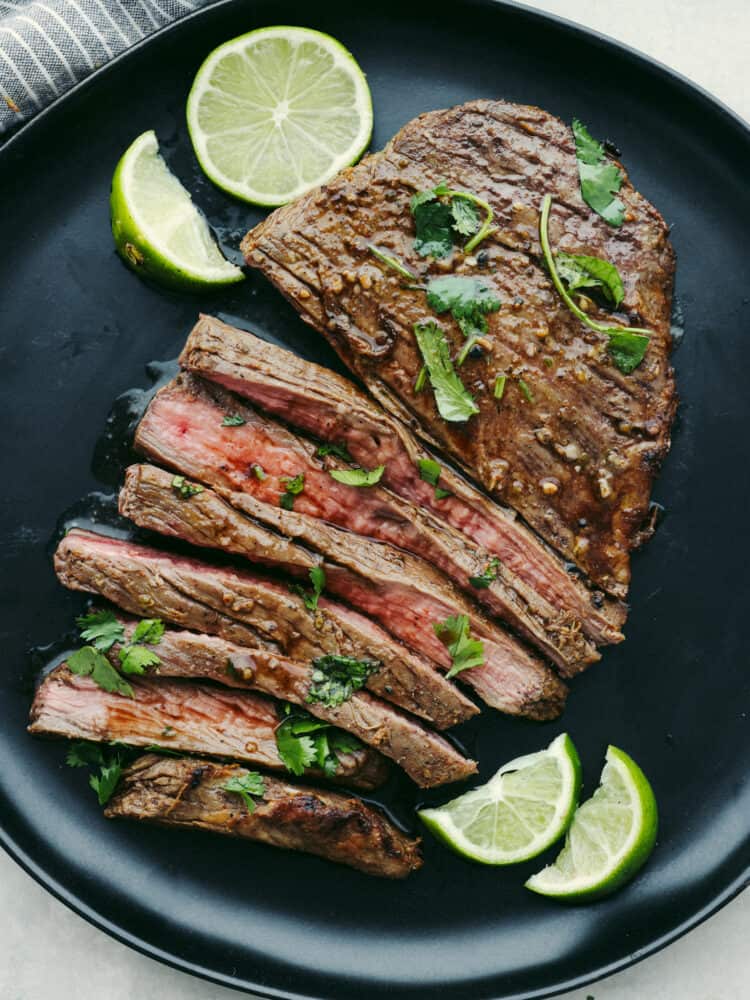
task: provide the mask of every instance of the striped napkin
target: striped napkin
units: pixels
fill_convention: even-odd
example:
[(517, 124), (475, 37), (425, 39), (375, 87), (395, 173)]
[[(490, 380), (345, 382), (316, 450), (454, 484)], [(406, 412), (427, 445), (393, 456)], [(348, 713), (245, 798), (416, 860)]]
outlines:
[(18, 0), (11, 2), (0, 0), (0, 136), (32, 117), (45, 106), (104, 63), (158, 29), (213, 0)]

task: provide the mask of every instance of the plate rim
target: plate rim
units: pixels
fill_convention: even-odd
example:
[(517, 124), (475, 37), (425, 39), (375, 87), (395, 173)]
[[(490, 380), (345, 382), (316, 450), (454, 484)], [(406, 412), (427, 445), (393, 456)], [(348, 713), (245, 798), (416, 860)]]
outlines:
[[(0, 845), (13, 861), (47, 892), (90, 924), (126, 946), (171, 968), (218, 985), (272, 1000), (321, 1000), (316, 994), (282, 989), (229, 975), (177, 956), (125, 929), (87, 904), (78, 894), (62, 884), (29, 854), (0, 821)], [(647, 53), (598, 31), (559, 15), (512, 0), (461, 0), (467, 8), (496, 8), (544, 25), (552, 25), (570, 35), (602, 49), (614, 49), (628, 61), (670, 82), (681, 93), (702, 104), (734, 131), (736, 137), (750, 145), (750, 122), (701, 85)], [(542, 1000), (594, 984), (638, 963), (662, 950), (707, 920), (750, 886), (750, 867), (749, 863), (717, 896), (679, 924), (638, 951), (554, 986), (506, 995), (504, 1000)], [(75, 84), (0, 142), (0, 164), (15, 154), (18, 148), (64, 106), (83, 92), (97, 85), (100, 79), (154, 42), (188, 24), (246, 0), (216, 0), (158, 29), (121, 52)]]

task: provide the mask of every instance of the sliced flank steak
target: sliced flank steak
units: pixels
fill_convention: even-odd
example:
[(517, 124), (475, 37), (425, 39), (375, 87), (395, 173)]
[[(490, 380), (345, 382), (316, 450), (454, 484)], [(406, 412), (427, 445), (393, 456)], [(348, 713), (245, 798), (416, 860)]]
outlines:
[(477, 707), (423, 658), (413, 653), (359, 613), (334, 602), (322, 600), (313, 616), (300, 596), (290, 592), (288, 587), (251, 573), (213, 565), (75, 528), (62, 539), (55, 554), (55, 570), (62, 584), (71, 589), (97, 594), (131, 614), (158, 617), (178, 627), (210, 634), (240, 645), (268, 649), (305, 662), (331, 653), (379, 662), (379, 669), (368, 675), (367, 689), (444, 729), (477, 713)]
[[(48, 675), (37, 690), (31, 710), (29, 731), (34, 734), (109, 743), (115, 742), (134, 747), (164, 746), (168, 751), (231, 758), (260, 767), (280, 771), (288, 770), (277, 749), (275, 733), (280, 721), (276, 704), (270, 699), (250, 691), (229, 690), (198, 683), (128, 676), (134, 697), (102, 689), (91, 677), (74, 674), (63, 664)], [(379, 754), (367, 746), (339, 754), (332, 780), (367, 789), (378, 788), (388, 777), (388, 762)], [(313, 777), (321, 778), (324, 774), (316, 766), (306, 770)]]
[[(481, 100), (424, 114), (406, 124), (382, 150), (272, 214), (247, 234), (241, 246), (249, 265), (262, 271), (315, 329), (321, 332), (384, 407), (441, 447), (500, 500), (516, 509), (530, 526), (608, 592), (623, 598), (630, 580), (629, 553), (644, 539), (651, 484), (668, 449), (676, 402), (673, 373), (669, 363), (674, 256), (664, 219), (624, 176), (619, 196), (625, 208), (622, 226), (609, 225), (582, 200), (573, 134), (563, 122), (541, 109), (501, 101)], [(442, 419), (430, 386), (414, 391), (423, 362), (413, 324), (437, 320), (447, 339), (450, 356), (455, 358), (465, 341), (456, 321), (429, 308), (423, 288), (429, 279), (449, 273), (480, 279), (501, 308), (487, 316), (488, 332), (458, 371), (479, 412), (461, 423)], [(607, 334), (592, 330), (567, 310), (543, 264), (538, 232), (541, 203), (548, 193), (553, 199), (549, 241), (556, 252), (594, 256), (615, 264), (623, 279), (624, 297), (613, 322), (650, 329), (651, 335), (644, 360), (631, 374), (623, 374), (613, 363)], [(457, 246), (448, 258), (437, 260), (418, 255), (410, 203), (413, 195), (441, 184), (482, 198), (493, 209), (495, 231), (468, 255)], [(397, 258), (414, 276), (408, 283), (382, 260), (382, 254)], [(612, 324), (611, 315), (592, 302), (588, 311), (599, 323)], [(501, 399), (493, 391), (498, 378), (506, 380)]]
[(258, 841), (281, 848), (309, 853), (349, 866), (371, 875), (387, 878), (403, 878), (422, 866), (418, 840), (406, 836), (379, 812), (357, 799), (340, 793), (306, 786), (300, 787), (267, 775), (263, 775), (263, 795), (255, 798), (252, 812), (240, 796), (226, 789), (227, 784), (241, 781), (250, 774), (242, 767), (196, 759), (172, 759), (146, 754), (133, 763), (123, 774), (117, 791), (105, 809), (107, 818), (140, 820), (169, 827), (197, 829)]

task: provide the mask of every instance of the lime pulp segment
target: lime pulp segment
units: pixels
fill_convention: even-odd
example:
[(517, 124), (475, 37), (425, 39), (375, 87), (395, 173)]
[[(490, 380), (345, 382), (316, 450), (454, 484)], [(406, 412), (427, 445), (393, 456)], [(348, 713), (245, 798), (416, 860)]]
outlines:
[(225, 43), (210, 54), (197, 73), (187, 104), (188, 126), (197, 157), (204, 171), (218, 186), (247, 201), (272, 206), (287, 202), (329, 179), (360, 156), (369, 142), (372, 128), (372, 103), (365, 76), (349, 52), (331, 36), (305, 28), (281, 26), (256, 30)]

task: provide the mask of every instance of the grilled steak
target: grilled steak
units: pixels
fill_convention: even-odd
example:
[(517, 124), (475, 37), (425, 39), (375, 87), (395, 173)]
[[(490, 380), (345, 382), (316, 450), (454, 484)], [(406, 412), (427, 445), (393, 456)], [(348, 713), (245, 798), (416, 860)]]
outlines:
[(439, 485), (451, 495), (437, 496), (434, 487), (419, 477), (418, 461), (434, 458), (415, 438), (409, 430), (350, 382), (334, 372), (209, 316), (201, 316), (189, 337), (180, 359), (183, 367), (246, 398), (263, 410), (324, 441), (345, 446), (352, 458), (363, 468), (385, 467), (382, 482), (400, 496), (435, 515), (501, 560), (500, 570), (509, 589), (515, 591), (533, 614), (536, 607), (543, 622), (552, 618), (549, 608), (568, 609), (580, 623), (584, 633), (597, 644), (619, 642), (626, 611), (624, 604), (591, 591), (508, 509), (495, 504), (447, 465), (441, 469)]
[[(302, 706), (313, 715), (350, 733), (395, 762), (421, 787), (431, 787), (464, 779), (476, 771), (476, 763), (466, 759), (447, 741), (404, 713), (364, 691), (355, 691), (350, 698), (334, 708), (317, 701), (307, 702), (310, 686), (310, 669), (308, 664), (287, 659), (267, 650), (241, 647), (217, 637), (167, 629), (155, 649), (161, 663), (148, 671), (155, 676), (211, 680), (227, 686), (254, 690)], [(138, 621), (120, 618), (124, 626), (126, 641), (130, 640)], [(119, 644), (115, 644), (108, 654), (114, 664), (119, 665)]]
[(253, 812), (249, 812), (243, 801), (224, 787), (230, 779), (241, 777), (248, 772), (239, 766), (194, 759), (168, 759), (149, 754), (141, 757), (124, 772), (117, 791), (105, 809), (107, 818), (137, 819), (168, 826), (200, 829), (259, 841), (278, 847), (314, 854), (376, 876), (401, 879), (420, 867), (419, 841), (406, 836), (376, 810), (357, 799), (330, 791), (298, 786), (264, 775), (265, 790), (262, 800), (258, 798)]
[[(103, 690), (90, 677), (75, 675), (63, 664), (48, 675), (37, 690), (32, 707), (29, 731), (34, 734), (107, 742), (117, 742), (136, 747), (163, 745), (174, 751), (232, 758), (274, 770), (287, 770), (276, 747), (275, 731), (280, 721), (275, 703), (269, 699), (249, 691), (230, 691), (204, 684), (145, 678), (128, 678), (134, 692), (134, 698)], [(367, 789), (375, 788), (387, 778), (388, 768), (385, 759), (371, 749), (363, 748), (340, 755), (334, 780)], [(321, 777), (321, 770), (309, 768), (310, 775)]]
[(61, 540), (54, 558), (57, 576), (67, 588), (98, 594), (134, 615), (153, 614), (177, 626), (218, 636), (230, 642), (254, 648), (266, 648), (305, 662), (329, 652), (380, 661), (380, 669), (368, 677), (367, 685), (370, 690), (445, 728), (476, 713), (476, 706), (436, 672), (422, 657), (412, 653), (359, 613), (322, 599), (314, 616), (306, 608), (302, 599), (280, 584), (252, 574), (214, 566), (75, 528)]
[[(610, 593), (624, 597), (629, 581), (629, 550), (641, 542), (652, 480), (668, 448), (676, 400), (668, 358), (674, 258), (663, 218), (625, 179), (619, 194), (625, 205), (625, 223), (618, 228), (610, 226), (582, 201), (573, 138), (567, 126), (541, 109), (482, 99), (447, 110), (424, 114), (407, 124), (381, 152), (340, 173), (333, 181), (276, 211), (246, 236), (242, 246), (248, 264), (263, 271), (298, 309), (305, 320), (321, 332), (385, 407), (439, 444), (500, 499), (514, 507), (532, 527)], [(451, 188), (476, 193), (493, 207), (497, 229), (473, 257), (456, 252), (449, 264), (456, 274), (483, 276), (503, 305), (491, 316), (480, 359), (468, 359), (459, 372), (481, 411), (465, 423), (448, 423), (438, 415), (432, 391), (413, 392), (422, 361), (413, 332), (413, 323), (436, 318), (419, 289), (409, 288), (367, 250), (370, 243), (399, 258), (417, 277), (414, 285), (445, 272), (446, 261), (425, 260), (415, 252), (410, 197), (443, 181)], [(611, 362), (607, 337), (584, 326), (565, 308), (541, 262), (536, 225), (543, 194), (553, 195), (550, 241), (557, 250), (600, 257), (616, 264), (624, 280), (625, 295), (619, 320), (653, 330), (644, 362), (631, 375), (622, 375)], [(456, 324), (440, 317), (453, 353), (464, 342)], [(509, 380), (501, 402), (494, 398), (491, 387), (502, 374)], [(595, 308), (596, 319), (607, 322), (607, 315)], [(517, 379), (531, 389), (527, 400)]]
[[(432, 627), (454, 614), (467, 614), (472, 632), (483, 640), (486, 664), (461, 675), (489, 704), (515, 714), (529, 713), (538, 717), (559, 709), (564, 698), (564, 687), (550, 672), (515, 644), (507, 646), (507, 635), (496, 628), (435, 570), (410, 555), (304, 516), (265, 504), (246, 494), (226, 494), (227, 503), (208, 488), (185, 501), (171, 488), (172, 476), (151, 466), (130, 467), (120, 498), (120, 511), (142, 526), (162, 530), (198, 545), (212, 544), (254, 559), (273, 560), (274, 534), (236, 511), (231, 504), (293, 536), (305, 538), (335, 561), (325, 561), (326, 589), (339, 595), (379, 621), (415, 649), (424, 652), (445, 669), (451, 668), (451, 658)], [(287, 567), (292, 554), (288, 540), (283, 549)], [(309, 566), (309, 552), (299, 562), (301, 571)]]
[[(599, 656), (582, 634), (576, 618), (563, 610), (547, 606), (545, 621), (538, 600), (533, 612), (517, 592), (506, 587), (502, 573), (485, 589), (472, 588), (469, 579), (484, 574), (492, 556), (469, 542), (466, 537), (409, 502), (380, 487), (360, 488), (340, 483), (331, 477), (328, 470), (343, 464), (331, 456), (318, 458), (315, 446), (221, 390), (183, 374), (155, 395), (136, 432), (136, 446), (151, 457), (196, 479), (224, 489), (249, 493), (267, 503), (278, 505), (290, 478), (304, 474), (304, 489), (294, 497), (294, 510), (326, 520), (361, 534), (399, 546), (427, 560), (506, 617), (569, 673)], [(242, 426), (222, 427), (223, 415), (233, 413), (246, 421)], [(521, 659), (526, 654), (507, 636), (502, 643)], [(261, 478), (255, 473), (259, 465), (263, 470)]]

